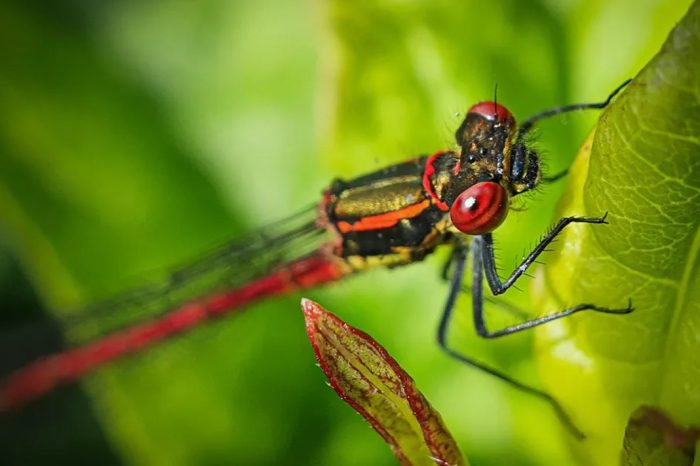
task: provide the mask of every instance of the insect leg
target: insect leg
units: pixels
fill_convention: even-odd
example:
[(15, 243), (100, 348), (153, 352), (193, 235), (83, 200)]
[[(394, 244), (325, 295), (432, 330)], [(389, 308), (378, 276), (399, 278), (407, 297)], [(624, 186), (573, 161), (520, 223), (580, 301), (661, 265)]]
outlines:
[(497, 331), (486, 330), (483, 314), (482, 298), (477, 299), (477, 293), (481, 296), (482, 269), (493, 295), (502, 294), (515, 283), (558, 234), (568, 225), (572, 223), (605, 223), (605, 217), (597, 218), (567, 217), (560, 220), (553, 230), (545, 236), (535, 248), (511, 274), (506, 281), (501, 282), (496, 269), (493, 247), (493, 240), (491, 234), (476, 237), (473, 242), (474, 270), (472, 290), (474, 309), (474, 319), (477, 333), (484, 338), (494, 338), (524, 330), (585, 310), (611, 314), (626, 314), (634, 311), (630, 301), (626, 308), (614, 309), (588, 304), (582, 304), (568, 308), (556, 313), (526, 321)]
[(452, 269), (462, 249), (468, 250), (468, 246), (457, 243), (451, 250), (448, 258), (443, 265), (440, 274), (440, 278), (445, 281), (451, 281), (452, 273)]
[[(448, 298), (444, 308), (439, 325), (437, 338), (439, 346), (451, 357), (462, 363), (478, 369), (507, 383), (515, 388), (538, 397), (546, 401), (552, 406), (560, 420), (575, 437), (582, 439), (586, 436), (578, 429), (559, 403), (548, 393), (519, 381), (483, 363), (462, 354), (449, 346), (447, 340), (449, 326), (458, 295), (461, 291), (468, 252), (467, 246), (458, 246), (454, 255), (454, 273), (451, 278)], [(479, 302), (480, 307), (482, 298), (481, 287), (481, 277), (473, 282), (473, 292), (474, 300)], [(479, 287), (477, 292), (474, 283), (477, 283)]]
[[(468, 246), (457, 243), (452, 249), (448, 258), (443, 265), (440, 274), (440, 278), (444, 281), (451, 283), (453, 274), (453, 268), (462, 248), (466, 248)], [(496, 299), (484, 295), (483, 300), (507, 312), (512, 315), (523, 318), (527, 317), (529, 315), (527, 311), (509, 302), (500, 299)], [(460, 291), (465, 294), (471, 295), (471, 287), (462, 285)]]
[(551, 176), (543, 177), (540, 182), (547, 183), (553, 183), (564, 177), (568, 174), (569, 168), (567, 168)]
[(535, 123), (543, 119), (556, 115), (573, 111), (588, 109), (604, 109), (620, 91), (632, 81), (628, 79), (619, 86), (609, 95), (605, 101), (593, 103), (586, 103), (567, 105), (547, 110), (539, 113), (529, 118), (521, 124), (518, 137), (519, 139), (531, 129)]

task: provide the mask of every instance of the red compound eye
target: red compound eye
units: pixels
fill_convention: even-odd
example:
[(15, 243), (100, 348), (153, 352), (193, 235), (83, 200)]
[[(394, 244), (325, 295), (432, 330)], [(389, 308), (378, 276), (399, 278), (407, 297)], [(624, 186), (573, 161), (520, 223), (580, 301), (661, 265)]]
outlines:
[(493, 101), (483, 101), (472, 106), (468, 111), (468, 113), (477, 114), (491, 121), (497, 120), (507, 126), (512, 128), (515, 124), (515, 120), (511, 112), (503, 106)]
[(455, 227), (463, 233), (471, 235), (479, 235), (491, 232), (495, 229), (505, 220), (508, 210), (508, 195), (505, 189), (497, 182), (479, 182), (470, 187), (459, 195), (454, 202), (450, 210), (450, 217)]

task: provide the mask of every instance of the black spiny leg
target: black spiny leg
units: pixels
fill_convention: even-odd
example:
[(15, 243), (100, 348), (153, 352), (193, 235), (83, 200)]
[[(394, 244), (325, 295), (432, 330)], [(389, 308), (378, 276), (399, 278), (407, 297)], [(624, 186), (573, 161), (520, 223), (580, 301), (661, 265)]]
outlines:
[(519, 134), (519, 139), (532, 128), (534, 124), (543, 119), (556, 115), (573, 111), (589, 109), (604, 109), (620, 91), (633, 80), (628, 79), (619, 86), (609, 95), (605, 101), (593, 103), (572, 104), (551, 109), (541, 112), (531, 117), (520, 125)]
[[(591, 304), (580, 304), (555, 313), (533, 319), (495, 331), (490, 331), (486, 328), (483, 311), (483, 303), (481, 298), (482, 288), (482, 278), (484, 271), (493, 294), (501, 294), (508, 289), (535, 259), (540, 252), (539, 248), (544, 243), (542, 251), (557, 233), (552, 232), (548, 235), (511, 275), (507, 281), (502, 284), (498, 277), (493, 256), (493, 244), (490, 235), (476, 238), (473, 245), (474, 263), (473, 268), (474, 272), (472, 286), (474, 321), (477, 333), (484, 338), (495, 338), (535, 327), (554, 320), (568, 316), (580, 311), (587, 310), (611, 314), (626, 314), (634, 311), (629, 300), (627, 308), (612, 309)], [(569, 219), (563, 219), (559, 226), (566, 220), (572, 223)], [(593, 219), (577, 219), (581, 220), (595, 220)]]
[[(440, 278), (445, 281), (451, 283), (455, 264), (459, 259), (462, 250), (467, 251), (467, 246), (457, 242), (452, 249), (448, 258), (443, 265), (440, 275)], [(525, 318), (530, 314), (521, 308), (507, 301), (487, 296), (483, 296), (483, 300), (508, 313), (517, 317)], [(460, 291), (465, 294), (471, 295), (471, 288), (463, 284)]]
[(543, 177), (540, 182), (547, 183), (553, 183), (565, 177), (568, 173), (569, 169), (567, 168), (551, 176)]
[[(560, 114), (574, 111), (590, 109), (602, 109), (608, 106), (614, 97), (633, 80), (628, 79), (619, 86), (609, 95), (605, 101), (593, 103), (572, 104), (551, 109), (541, 112), (529, 118), (520, 125), (518, 136), (518, 142), (522, 141), (525, 136), (538, 121)], [(548, 177), (543, 177), (541, 181), (545, 183), (552, 183), (562, 178), (568, 174), (568, 168)]]
[[(606, 223), (605, 216), (598, 218), (570, 217), (563, 218), (542, 240), (505, 281), (501, 282), (497, 272), (493, 248), (493, 240), (490, 233), (476, 238), (473, 243), (475, 278), (477, 267), (480, 272), (482, 267), (491, 291), (495, 295), (501, 294), (508, 290), (566, 226), (572, 223), (586, 223), (599, 224)], [(482, 299), (476, 299), (477, 286), (473, 282), (474, 310), (474, 317), (477, 331), (480, 336), (487, 338), (494, 338), (524, 330), (585, 310), (611, 314), (626, 314), (634, 311), (630, 301), (626, 308), (612, 309), (591, 304), (582, 304), (545, 316), (527, 321), (496, 331), (487, 331), (483, 318)], [(480, 283), (478, 293), (481, 294)]]
[[(632, 312), (631, 301), (625, 309), (611, 309), (588, 304), (583, 304), (566, 309), (557, 313), (527, 321), (495, 331), (490, 331), (486, 329), (483, 310), (483, 279), (484, 274), (494, 295), (502, 294), (515, 283), (558, 234), (570, 223), (591, 223), (596, 224), (605, 223), (605, 216), (600, 218), (567, 217), (561, 220), (550, 233), (546, 235), (533, 251), (525, 258), (519, 267), (514, 270), (505, 282), (501, 282), (496, 270), (492, 236), (488, 234), (475, 237), (472, 244), (472, 283), (473, 317), (476, 330), (479, 335), (486, 338), (494, 338), (524, 330), (564, 317), (583, 310), (591, 310), (604, 313), (619, 314), (624, 314)], [(543, 398), (551, 404), (560, 419), (575, 436), (582, 438), (583, 434), (578, 430), (559, 403), (552, 396), (545, 392), (522, 384), (507, 377), (499, 377), (515, 386)], [(454, 303), (448, 300), (448, 305)]]
[[(448, 346), (447, 337), (452, 314), (462, 286), (468, 252), (467, 247), (461, 245), (456, 247), (452, 260), (454, 267), (454, 272), (451, 278), (448, 298), (441, 317), (437, 338), (440, 347), (451, 357), (463, 363), (478, 369), (502, 380), (513, 387), (541, 398), (551, 404), (557, 415), (567, 428), (579, 439), (584, 439), (584, 435), (573, 423), (561, 406), (551, 395), (543, 391), (518, 381), (495, 369), (460, 353)], [(474, 302), (478, 301), (480, 310), (482, 306), (482, 294), (481, 290), (482, 274), (477, 277), (474, 273), (474, 283), (478, 283), (478, 291), (475, 285), (473, 290)], [(475, 265), (477, 261), (481, 267), (481, 261), (478, 257), (479, 253), (474, 257)]]

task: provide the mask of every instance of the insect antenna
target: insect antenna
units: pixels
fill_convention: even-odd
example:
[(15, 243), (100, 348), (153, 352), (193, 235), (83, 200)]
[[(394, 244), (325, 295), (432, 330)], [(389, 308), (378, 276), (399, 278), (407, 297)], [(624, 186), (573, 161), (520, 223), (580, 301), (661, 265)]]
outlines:
[(497, 81), (494, 85), (494, 101), (493, 99), (494, 105), (494, 117), (498, 124), (499, 123), (500, 123), (498, 119), (498, 113), (497, 108), (498, 110), (497, 96), (498, 86)]

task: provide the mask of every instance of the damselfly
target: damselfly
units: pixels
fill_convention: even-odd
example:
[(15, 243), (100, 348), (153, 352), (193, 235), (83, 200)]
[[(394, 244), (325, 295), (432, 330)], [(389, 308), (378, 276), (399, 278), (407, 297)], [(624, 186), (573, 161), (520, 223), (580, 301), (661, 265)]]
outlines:
[[(512, 198), (535, 188), (539, 183), (555, 181), (565, 172), (549, 178), (542, 175), (540, 156), (527, 142), (528, 133), (540, 119), (575, 110), (605, 108), (627, 81), (602, 102), (563, 106), (536, 114), (518, 127), (510, 111), (495, 101), (484, 101), (471, 107), (456, 132), (457, 148), (417, 157), (350, 180), (335, 180), (324, 192), (319, 204), (262, 229), (257, 233), (224, 246), (188, 266), (175, 270), (165, 283), (136, 289), (89, 309), (86, 317), (63, 322), (66, 331), (79, 332), (86, 343), (46, 356), (13, 371), (0, 383), (0, 409), (12, 411), (64, 384), (73, 382), (102, 364), (146, 348), (262, 298), (329, 283), (373, 267), (398, 267), (420, 261), (443, 244), (453, 249), (444, 273), (450, 283), (436, 339), (448, 355), (550, 402), (564, 422), (576, 431), (557, 402), (548, 393), (524, 384), (451, 348), (446, 337), (454, 306), (463, 286), (467, 257), (471, 256), (472, 278), (471, 288), (474, 322), (478, 335), (492, 339), (524, 330), (585, 310), (619, 315), (632, 311), (631, 303), (618, 309), (582, 304), (498, 330), (488, 330), (484, 316), (483, 278), (495, 296), (507, 291), (566, 226), (573, 223), (605, 224), (605, 217), (563, 217), (503, 282), (497, 274), (492, 233), (506, 218)], [(91, 329), (97, 329), (95, 336), (89, 337)]]

